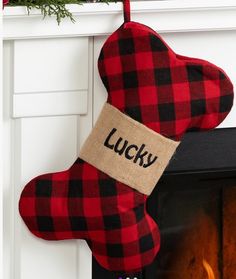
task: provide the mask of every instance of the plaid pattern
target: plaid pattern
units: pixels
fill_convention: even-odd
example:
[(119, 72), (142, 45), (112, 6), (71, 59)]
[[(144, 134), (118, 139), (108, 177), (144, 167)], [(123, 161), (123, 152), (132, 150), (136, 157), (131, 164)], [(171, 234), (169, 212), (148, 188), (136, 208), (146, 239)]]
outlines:
[(48, 240), (79, 239), (86, 239), (96, 259), (104, 268), (115, 271), (133, 271), (138, 270), (151, 263), (159, 249), (160, 243), (158, 227), (151, 217), (147, 213), (145, 208), (146, 196), (121, 183), (116, 181), (79, 158), (69, 170), (63, 172), (47, 174), (37, 177), (27, 184), (22, 192), (19, 204), (19, 211), (25, 223), (31, 232), (38, 237)]
[[(123, 112), (157, 132), (176, 140), (180, 139), (185, 131), (195, 129), (211, 129), (218, 125), (226, 116), (231, 108), (233, 100), (233, 86), (229, 79), (222, 70), (206, 61), (176, 55), (152, 29), (138, 23), (129, 22), (129, 1), (125, 1), (125, 23), (114, 33), (109, 37), (102, 49), (98, 63), (100, 75), (109, 95), (108, 101)], [(158, 228), (156, 224), (147, 213), (145, 208), (146, 196), (111, 178), (80, 159), (78, 159), (68, 171), (43, 175), (34, 179), (24, 187), (19, 204), (19, 210), (22, 217), (31, 232), (41, 238), (48, 240), (74, 239), (81, 238), (87, 240), (96, 259), (104, 268), (114, 271), (136, 271), (151, 263), (159, 249), (160, 239)]]
[(157, 33), (148, 27), (138, 23), (132, 22), (126, 22), (115, 32), (111, 35), (105, 43), (101, 51), (98, 62), (98, 66), (101, 78), (108, 92), (108, 102), (133, 118), (159, 133), (175, 140), (180, 140), (184, 133), (189, 130), (206, 130), (211, 129), (217, 126), (222, 122), (229, 112), (233, 103), (233, 85), (223, 70), (212, 64), (203, 60), (181, 56), (174, 53)]

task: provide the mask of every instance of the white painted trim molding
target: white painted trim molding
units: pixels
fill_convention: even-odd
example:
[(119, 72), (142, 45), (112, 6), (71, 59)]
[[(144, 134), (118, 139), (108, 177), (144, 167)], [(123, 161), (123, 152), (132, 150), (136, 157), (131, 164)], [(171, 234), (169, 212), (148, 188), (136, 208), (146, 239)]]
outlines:
[[(85, 91), (60, 92), (38, 93), (14, 94), (13, 97), (13, 108), (12, 117), (15, 118), (42, 116), (80, 115), (85, 115), (87, 112), (87, 102), (88, 92), (84, 90)], [(51, 104), (55, 104), (53, 108)]]
[[(86, 3), (83, 5), (68, 5), (68, 7), (73, 14), (77, 22), (73, 24), (69, 19), (64, 20), (59, 27), (54, 17), (43, 20), (39, 10), (34, 9), (28, 16), (26, 7), (5, 7), (3, 14), (3, 36), (5, 40), (59, 37), (75, 36), (89, 36), (106, 35), (112, 32), (121, 25), (123, 21), (122, 10), (122, 3), (111, 3), (108, 5), (104, 3)], [(236, 30), (236, 0), (167, 0), (165, 1), (144, 1), (132, 2), (132, 20), (142, 22), (156, 30), (160, 33), (175, 32), (209, 31), (228, 30)]]

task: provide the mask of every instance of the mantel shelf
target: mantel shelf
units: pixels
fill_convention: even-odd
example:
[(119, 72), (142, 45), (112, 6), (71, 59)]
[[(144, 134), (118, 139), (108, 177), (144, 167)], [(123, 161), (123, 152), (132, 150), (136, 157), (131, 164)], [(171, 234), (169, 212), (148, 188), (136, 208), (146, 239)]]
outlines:
[[(108, 5), (104, 3), (86, 3), (83, 5), (78, 5), (72, 4), (67, 6), (76, 20), (75, 25), (68, 19), (64, 20), (59, 27), (54, 17), (41, 20), (42, 16), (39, 10), (33, 9), (29, 16), (25, 7), (5, 7), (3, 21), (4, 25), (3, 34), (5, 40), (18, 39), (78, 36), (91, 36), (106, 35), (112, 32), (122, 24), (122, 3), (111, 3)], [(148, 25), (160, 33), (177, 32), (210, 31), (227, 30), (236, 30), (236, 4), (235, 0), (197, 0), (169, 0), (165, 1), (146, 1), (132, 2), (132, 20), (142, 22)]]

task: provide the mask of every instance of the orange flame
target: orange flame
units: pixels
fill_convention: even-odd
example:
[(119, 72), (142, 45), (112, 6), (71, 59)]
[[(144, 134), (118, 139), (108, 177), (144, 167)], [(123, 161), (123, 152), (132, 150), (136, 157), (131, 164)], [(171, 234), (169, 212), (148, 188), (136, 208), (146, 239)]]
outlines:
[(208, 279), (215, 279), (215, 276), (213, 271), (211, 267), (208, 262), (204, 259), (203, 260), (203, 265), (208, 275)]

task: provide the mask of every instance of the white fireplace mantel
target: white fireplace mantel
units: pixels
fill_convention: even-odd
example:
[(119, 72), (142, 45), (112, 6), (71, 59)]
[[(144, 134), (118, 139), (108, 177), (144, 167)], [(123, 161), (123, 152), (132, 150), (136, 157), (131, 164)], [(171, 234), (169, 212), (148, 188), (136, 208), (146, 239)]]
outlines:
[[(28, 16), (26, 7), (6, 7), (4, 11), (4, 16), (3, 35), (6, 40), (11, 39), (19, 39), (74, 36), (92, 36), (109, 34), (122, 23), (122, 5), (119, 1), (118, 3), (111, 3), (108, 5), (104, 3), (86, 3), (83, 5), (67, 5), (76, 20), (75, 25), (68, 19), (62, 21), (59, 27), (54, 17), (43, 20), (39, 10), (33, 9)], [(236, 4), (235, 0), (169, 0), (165, 1), (142, 1), (132, 2), (131, 8), (132, 10), (132, 19), (135, 21), (143, 22), (161, 33), (174, 32), (233, 30), (236, 30)]]
[[(82, 5), (67, 5), (76, 20), (74, 24), (68, 19), (63, 20), (58, 27), (55, 17), (42, 19), (41, 11), (34, 9), (28, 16), (26, 7), (5, 7), (3, 19), (3, 137), (4, 182), (3, 184), (4, 200), (4, 279), (52, 279), (91, 279), (91, 254), (84, 241), (45, 242), (35, 237), (27, 230), (19, 216), (18, 209), (18, 200), (23, 187), (30, 179), (42, 173), (59, 171), (68, 168), (77, 157), (81, 145), (88, 135), (107, 96), (106, 91), (98, 74), (97, 59), (101, 48), (108, 35), (121, 25), (123, 21), (121, 2), (108, 4), (100, 3), (89, 3)], [(165, 1), (132, 1), (132, 20), (144, 23), (160, 33), (173, 50), (181, 54), (209, 60), (224, 69), (236, 86), (236, 0), (167, 0)], [(236, 104), (231, 113), (220, 127), (236, 127)]]

